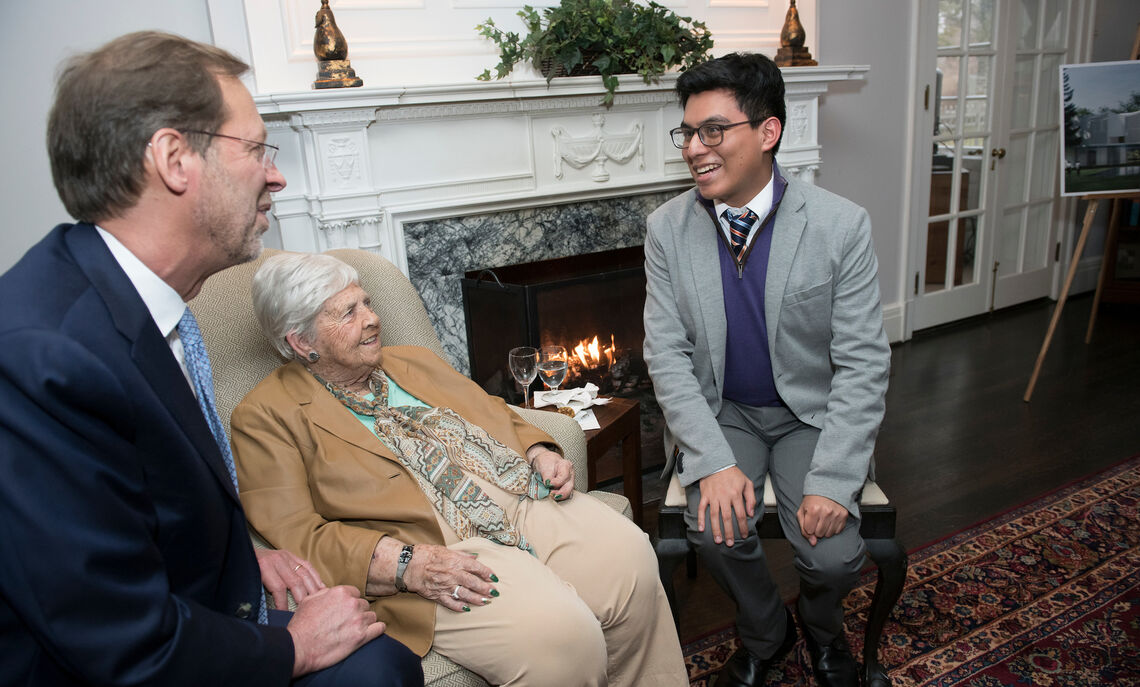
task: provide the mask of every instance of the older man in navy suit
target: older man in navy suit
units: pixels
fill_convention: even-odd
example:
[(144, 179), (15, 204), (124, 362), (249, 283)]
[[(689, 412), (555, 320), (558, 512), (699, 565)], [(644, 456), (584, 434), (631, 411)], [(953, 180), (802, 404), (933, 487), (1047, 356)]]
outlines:
[[(0, 279), (0, 685), (265, 685), (308, 684), (392, 685), (423, 684), (416, 656), (383, 633), (384, 627), (352, 587), (326, 588), (305, 561), (285, 552), (254, 552), (237, 495), (230, 450), (213, 404), (208, 359), (187, 304), (210, 274), (258, 255), (273, 191), (285, 187), (253, 100), (238, 78), (248, 67), (223, 51), (167, 34), (146, 32), (122, 37), (91, 53), (74, 58), (62, 72), (47, 131), (54, 181), (67, 210), (82, 223), (57, 227)], [(262, 581), (276, 592), (292, 591), (299, 604), (296, 614), (265, 610)]]

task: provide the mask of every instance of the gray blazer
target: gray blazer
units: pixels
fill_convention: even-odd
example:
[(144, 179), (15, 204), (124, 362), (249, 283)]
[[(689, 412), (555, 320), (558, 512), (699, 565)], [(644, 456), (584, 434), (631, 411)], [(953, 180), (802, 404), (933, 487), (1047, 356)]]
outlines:
[[(872, 469), (873, 447), (884, 409), (891, 351), (884, 331), (869, 217), (863, 208), (813, 185), (790, 178), (774, 222), (765, 296), (768, 345), (778, 394), (798, 419), (821, 430), (803, 492), (832, 498), (858, 517), (858, 493)], [(717, 422), (724, 380), (726, 325), (718, 250), (720, 228), (709, 216), (692, 189), (666, 202), (648, 217), (645, 245), (647, 287), (644, 354), (665, 421), (666, 475), (675, 468), (685, 487), (736, 462)]]

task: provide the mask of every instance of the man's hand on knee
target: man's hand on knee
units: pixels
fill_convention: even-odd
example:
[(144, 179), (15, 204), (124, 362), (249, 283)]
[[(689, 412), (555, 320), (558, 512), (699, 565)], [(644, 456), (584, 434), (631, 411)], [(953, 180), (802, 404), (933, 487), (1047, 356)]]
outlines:
[(804, 496), (803, 501), (797, 511), (797, 516), (801, 529), (802, 534), (812, 546), (816, 545), (819, 539), (830, 537), (835, 535), (842, 531), (849, 515), (847, 509), (840, 504), (824, 496), (809, 494)]
[(355, 587), (339, 586), (319, 590), (301, 602), (287, 626), (294, 642), (295, 660), (293, 676), (297, 677), (329, 667), (341, 661), (363, 645), (382, 635), (387, 625), (377, 621), (375, 613), (370, 610), (367, 602)]
[(755, 512), (756, 499), (754, 486), (751, 481), (736, 465), (702, 478), (698, 485), (701, 497), (698, 509), (698, 531), (705, 532), (707, 510), (714, 541), (719, 544), (723, 542), (732, 547), (735, 541), (733, 523), (734, 514), (741, 535), (746, 536), (748, 529), (747, 521)]

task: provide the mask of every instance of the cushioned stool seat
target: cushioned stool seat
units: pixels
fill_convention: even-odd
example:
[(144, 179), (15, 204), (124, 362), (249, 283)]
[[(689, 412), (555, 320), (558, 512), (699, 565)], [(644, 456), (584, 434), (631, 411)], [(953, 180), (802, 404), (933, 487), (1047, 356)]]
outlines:
[[(865, 687), (882, 687), (890, 685), (890, 680), (878, 659), (878, 649), (884, 624), (900, 595), (905, 581), (907, 566), (907, 554), (894, 538), (896, 513), (882, 489), (874, 481), (866, 480), (860, 499), (861, 524), (860, 533), (865, 542), (868, 556), (877, 566), (878, 577), (865, 631), (863, 657)], [(659, 513), (656, 549), (661, 580), (673, 611), (675, 622), (679, 623), (679, 613), (673, 581), (674, 571), (682, 559), (687, 560), (689, 577), (695, 576), (696, 557), (688, 542), (683, 515), (686, 507), (685, 489), (675, 473), (671, 478)], [(759, 535), (762, 539), (785, 538), (776, 512), (777, 504), (770, 478), (765, 478), (763, 502), (764, 514), (758, 525)]]

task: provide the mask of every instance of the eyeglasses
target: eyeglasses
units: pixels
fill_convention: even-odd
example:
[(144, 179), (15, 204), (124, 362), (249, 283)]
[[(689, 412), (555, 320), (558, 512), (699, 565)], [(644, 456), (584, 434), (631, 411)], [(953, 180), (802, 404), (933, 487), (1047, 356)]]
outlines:
[(239, 137), (212, 132), (199, 130), (184, 130), (183, 133), (191, 133), (233, 140), (249, 144), (251, 147), (251, 151), (256, 151), (256, 154), (264, 168), (268, 170), (274, 167), (276, 154), (279, 150), (278, 146)]
[(745, 124), (755, 124), (763, 122), (767, 118), (744, 121), (730, 124), (706, 123), (695, 129), (687, 126), (681, 126), (671, 130), (670, 135), (675, 146), (680, 149), (688, 147), (695, 133), (703, 145), (711, 147), (719, 145), (723, 140), (725, 130)]

